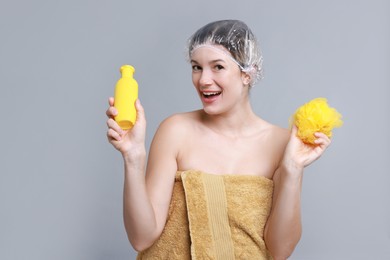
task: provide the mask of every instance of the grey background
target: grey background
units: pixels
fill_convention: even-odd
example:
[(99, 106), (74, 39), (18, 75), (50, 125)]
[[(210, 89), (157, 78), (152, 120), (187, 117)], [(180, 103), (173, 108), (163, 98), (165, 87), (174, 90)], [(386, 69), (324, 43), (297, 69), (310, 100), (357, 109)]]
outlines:
[(265, 79), (252, 90), (251, 97), (254, 110), (266, 120), (288, 128), (288, 119), (297, 107), (315, 97), (324, 97), (344, 115), (345, 125), (335, 131), (334, 142), (325, 155), (305, 172), (302, 202), (304, 234), (291, 259), (390, 259), (389, 127), (390, 39), (390, 2), (385, 0), (357, 1), (209, 1), (98, 1), (87, 0), (47, 1), (1, 1), (0, 5), (0, 106), (1, 111), (0, 180), (0, 259), (134, 259), (135, 254), (127, 240), (122, 221), (122, 193), (123, 177), (121, 156), (106, 141), (105, 112), (122, 64), (129, 63), (136, 67), (135, 76), (140, 86), (140, 97), (148, 115), (147, 147), (160, 121), (171, 114), (200, 108), (200, 104), (191, 82), (191, 72), (184, 55), (186, 39), (199, 27), (213, 20), (231, 18), (244, 20), (259, 38), (264, 56)]

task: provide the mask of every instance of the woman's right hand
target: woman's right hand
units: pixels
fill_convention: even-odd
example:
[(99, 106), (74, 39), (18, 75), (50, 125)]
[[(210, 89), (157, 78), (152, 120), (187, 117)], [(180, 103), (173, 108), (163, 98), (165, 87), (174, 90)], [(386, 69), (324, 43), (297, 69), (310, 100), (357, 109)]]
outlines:
[(110, 96), (109, 101), (109, 107), (106, 112), (106, 114), (108, 117), (107, 124), (108, 128), (107, 135), (108, 140), (117, 150), (121, 152), (123, 156), (129, 159), (138, 159), (138, 156), (143, 156), (145, 153), (145, 144), (146, 122), (145, 117), (144, 110), (138, 98), (135, 103), (135, 107), (137, 112), (136, 121), (132, 129), (126, 130), (122, 130), (114, 119), (118, 112), (114, 106), (114, 98)]

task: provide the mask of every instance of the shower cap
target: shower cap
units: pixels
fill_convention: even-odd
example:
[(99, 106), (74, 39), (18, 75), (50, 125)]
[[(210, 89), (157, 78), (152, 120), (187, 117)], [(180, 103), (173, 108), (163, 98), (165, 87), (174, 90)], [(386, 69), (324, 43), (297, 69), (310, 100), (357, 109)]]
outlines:
[(222, 20), (209, 23), (198, 30), (192, 35), (188, 41), (188, 50), (189, 60), (196, 49), (206, 46), (220, 45), (227, 49), (230, 55), (229, 57), (239, 66), (241, 70), (250, 76), (251, 80), (249, 85), (252, 86), (259, 80), (263, 78), (262, 73), (262, 63), (263, 59), (261, 53), (258, 42), (256, 38), (248, 26), (244, 22), (237, 20)]

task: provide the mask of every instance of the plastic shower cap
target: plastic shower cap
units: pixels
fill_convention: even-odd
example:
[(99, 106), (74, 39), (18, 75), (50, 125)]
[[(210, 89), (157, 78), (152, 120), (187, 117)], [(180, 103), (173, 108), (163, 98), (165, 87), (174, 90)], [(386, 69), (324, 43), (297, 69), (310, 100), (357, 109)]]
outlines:
[(237, 20), (222, 20), (209, 23), (198, 30), (191, 36), (188, 42), (188, 54), (190, 59), (194, 50), (200, 47), (210, 45), (220, 45), (226, 48), (242, 71), (248, 73), (251, 78), (250, 86), (253, 86), (256, 82), (262, 78), (262, 57), (258, 42), (256, 38), (248, 26), (244, 22)]

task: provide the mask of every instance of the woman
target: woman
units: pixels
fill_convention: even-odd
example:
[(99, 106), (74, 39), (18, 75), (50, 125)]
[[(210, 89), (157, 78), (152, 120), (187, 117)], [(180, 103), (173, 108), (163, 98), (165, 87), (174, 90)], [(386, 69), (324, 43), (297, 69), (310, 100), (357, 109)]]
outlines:
[(122, 131), (113, 118), (116, 114), (113, 97), (109, 99), (107, 140), (123, 155), (125, 169), (124, 198), (124, 221), (129, 240), (135, 249), (140, 252), (138, 259), (248, 259), (286, 259), (293, 251), (301, 236), (300, 202), (303, 168), (318, 159), (331, 142), (323, 133), (316, 133), (316, 146), (306, 145), (297, 138), (295, 127), (290, 131), (271, 124), (258, 117), (252, 110), (249, 97), (249, 90), (261, 76), (261, 56), (258, 44), (252, 32), (243, 22), (235, 20), (225, 20), (211, 23), (201, 28), (190, 38), (188, 51), (192, 70), (192, 80), (203, 105), (201, 110), (173, 115), (162, 122), (153, 139), (147, 164), (145, 142), (146, 121), (143, 108), (138, 99), (135, 104), (137, 111), (137, 120), (132, 130)]

